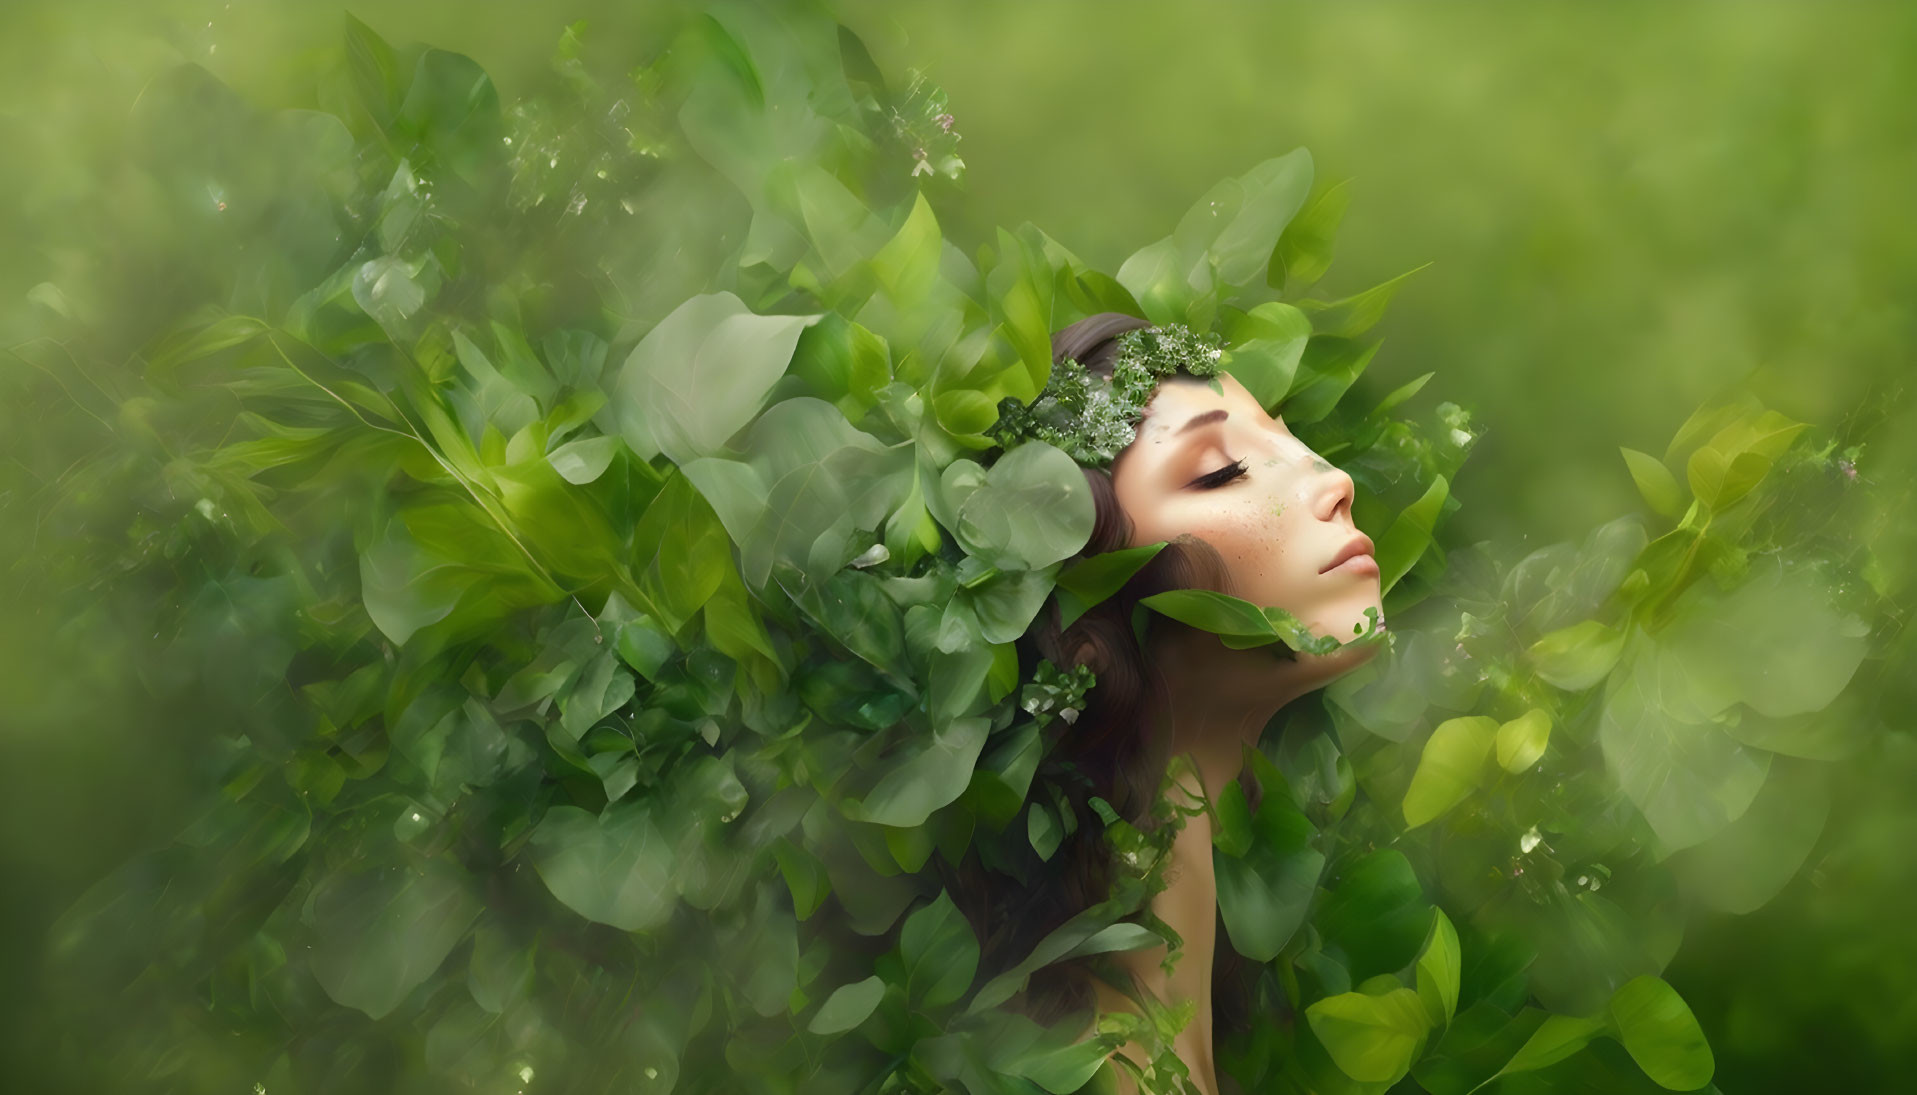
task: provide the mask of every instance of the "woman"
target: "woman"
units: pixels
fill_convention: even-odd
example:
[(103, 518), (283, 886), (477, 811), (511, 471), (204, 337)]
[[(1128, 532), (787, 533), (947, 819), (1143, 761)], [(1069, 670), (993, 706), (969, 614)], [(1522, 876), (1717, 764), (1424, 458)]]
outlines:
[[(1353, 480), (1300, 442), (1232, 376), (1180, 373), (1161, 378), (1136, 425), (1136, 435), (1106, 467), (1084, 466), (1096, 505), (1096, 524), (1083, 556), (1166, 541), (1167, 545), (1116, 594), (1060, 631), (1055, 613), (1046, 611), (1026, 636), (1026, 653), (1068, 668), (1088, 664), (1098, 678), (1084, 710), (1061, 739), (1051, 761), (1087, 777), (1074, 808), (1085, 812), (1044, 872), (1056, 885), (1012, 896), (996, 909), (987, 895), (971, 894), (988, 970), (1015, 961), (1062, 921), (1105, 897), (1112, 877), (1111, 851), (1086, 803), (1095, 795), (1140, 829), (1151, 829), (1162, 779), (1172, 756), (1189, 756), (1198, 780), (1164, 785), (1188, 819), (1172, 840), (1163, 889), (1152, 899), (1151, 911), (1183, 939), (1183, 953), (1169, 976), (1162, 969), (1166, 946), (1118, 953), (1107, 963), (1062, 963), (1036, 975), (1021, 1006), (1041, 1023), (1089, 1006), (1098, 1014), (1139, 1010), (1127, 990), (1171, 1005), (1192, 1000), (1197, 1012), (1173, 1045), (1200, 1092), (1220, 1091), (1212, 1050), (1214, 976), (1227, 981), (1238, 968), (1217, 930), (1217, 892), (1212, 869), (1212, 825), (1199, 803), (1245, 775), (1244, 754), (1283, 705), (1358, 667), (1378, 650), (1373, 644), (1353, 644), (1327, 655), (1296, 654), (1279, 644), (1231, 650), (1214, 634), (1156, 616), (1141, 650), (1130, 623), (1138, 599), (1176, 588), (1210, 589), (1289, 612), (1317, 634), (1352, 636), (1381, 605), (1380, 573), (1369, 540), (1352, 521)], [(1089, 316), (1054, 335), (1054, 363), (1075, 361), (1099, 379), (1111, 379), (1124, 332), (1152, 327), (1141, 318), (1110, 312)], [(1128, 1042), (1117, 1051), (1144, 1066), (1138, 1043)], [(1132, 1090), (1132, 1079), (1120, 1069), (1120, 1091)], [(1243, 1007), (1234, 997), (1218, 1010)]]

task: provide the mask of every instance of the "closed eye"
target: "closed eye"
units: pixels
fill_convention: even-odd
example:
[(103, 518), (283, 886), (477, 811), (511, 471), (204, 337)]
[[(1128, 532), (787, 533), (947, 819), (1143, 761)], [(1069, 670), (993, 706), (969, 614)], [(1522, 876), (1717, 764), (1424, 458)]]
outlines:
[(1205, 489), (1214, 489), (1248, 473), (1248, 469), (1245, 461), (1241, 459), (1233, 464), (1194, 480), (1192, 485)]

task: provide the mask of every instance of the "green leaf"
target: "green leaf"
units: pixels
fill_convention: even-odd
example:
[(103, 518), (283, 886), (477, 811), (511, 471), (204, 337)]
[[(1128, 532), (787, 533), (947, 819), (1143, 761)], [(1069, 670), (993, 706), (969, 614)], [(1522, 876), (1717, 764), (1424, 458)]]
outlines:
[(1352, 339), (1316, 333), (1306, 344), (1292, 387), (1278, 407), (1278, 413), (1292, 426), (1318, 422), (1328, 415), (1367, 367), (1382, 344), (1378, 342), (1364, 343)]
[(1532, 708), (1517, 718), (1502, 724), (1498, 729), (1496, 740), (1496, 752), (1499, 765), (1506, 771), (1515, 774), (1525, 771), (1541, 758), (1548, 744), (1552, 727), (1549, 713), (1541, 708)]
[(1628, 448), (1620, 448), (1631, 475), (1642, 497), (1652, 510), (1662, 516), (1673, 519), (1679, 518), (1682, 508), (1680, 489), (1674, 477), (1664, 464), (1651, 455)]
[(1236, 378), (1261, 405), (1269, 410), (1277, 407), (1290, 390), (1311, 335), (1310, 320), (1295, 306), (1278, 302), (1266, 302), (1237, 315), (1227, 323), (1224, 334), (1228, 347), (1220, 362), (1221, 369)]
[(1027, 841), (1042, 861), (1048, 861), (1056, 851), (1065, 834), (1061, 824), (1048, 807), (1039, 802), (1032, 802), (1028, 810), (1027, 829)]
[(1366, 417), (1368, 421), (1382, 421), (1388, 413), (1414, 396), (1435, 376), (1435, 372), (1427, 372), (1388, 393)]
[(1252, 817), (1242, 786), (1235, 780), (1227, 783), (1218, 793), (1212, 805), (1214, 814), (1213, 844), (1217, 850), (1230, 857), (1243, 857), (1250, 848), (1253, 840)]
[(1067, 628), (1088, 610), (1113, 595), (1169, 543), (1162, 542), (1096, 554), (1071, 563), (1058, 573), (1056, 586), (1060, 607), (1060, 628)]
[(1220, 635), (1227, 645), (1234, 649), (1276, 642), (1279, 637), (1270, 620), (1256, 605), (1237, 597), (1211, 590), (1178, 589), (1167, 591), (1140, 599), (1139, 605), (1199, 629)]
[[(1182, 321), (1192, 300), (1210, 287), (1210, 271), (1202, 256), (1181, 256), (1171, 235), (1134, 252), (1122, 263), (1115, 278), (1138, 303), (1145, 317), (1159, 325)], [(1194, 277), (1201, 283), (1194, 287)]]
[(427, 164), (446, 169), (468, 182), (478, 184), (489, 161), (496, 162), (503, 154), (501, 115), (498, 94), (489, 76), (469, 57), (439, 49), (428, 49), (421, 53), (406, 95), (395, 118), (394, 130), (416, 142), (426, 153)]
[(1456, 1015), (1459, 995), (1461, 972), (1461, 953), (1456, 929), (1441, 908), (1434, 908), (1430, 933), (1416, 961), (1415, 975), (1418, 995), (1425, 1006), (1433, 1025), (1448, 1025)]
[(587, 919), (628, 931), (642, 931), (660, 927), (669, 917), (676, 899), (672, 884), (674, 853), (652, 818), (649, 802), (625, 801), (611, 807), (599, 817), (571, 805), (550, 808), (531, 837), (530, 858), (543, 881), (558, 900)]
[(594, 482), (605, 472), (617, 450), (619, 439), (614, 437), (593, 437), (568, 442), (549, 452), (546, 457), (551, 466), (569, 483), (583, 485)]
[(989, 732), (990, 720), (982, 717), (956, 718), (934, 733), (932, 740), (886, 773), (860, 803), (848, 805), (847, 816), (864, 821), (895, 826), (922, 825), (932, 812), (955, 801), (971, 781), (975, 765)]
[(1690, 1008), (1672, 986), (1656, 976), (1642, 975), (1622, 985), (1610, 1000), (1609, 1017), (1620, 1041), (1647, 1076), (1668, 1090), (1691, 1091), (1709, 1083), (1714, 1071), (1714, 1056)]
[(1419, 499), (1400, 512), (1377, 542), (1375, 555), (1381, 571), (1381, 590), (1388, 593), (1433, 544), (1433, 530), (1448, 497), (1449, 481), (1443, 476), (1437, 476)]
[(1040, 440), (1024, 442), (1001, 456), (986, 473), (984, 481), (957, 505), (955, 533), (968, 552), (999, 568), (1009, 570), (1037, 570), (1062, 561), (1082, 549), (1091, 535), (1096, 511), (1083, 470), (1063, 451)]
[(1608, 675), (1616, 665), (1624, 645), (1624, 634), (1593, 619), (1543, 635), (1526, 652), (1526, 658), (1540, 677), (1554, 686), (1569, 691), (1580, 691), (1590, 688)]
[(1407, 1074), (1431, 1025), (1417, 993), (1403, 987), (1377, 996), (1354, 991), (1317, 1001), (1306, 1008), (1310, 1028), (1341, 1071), (1353, 1079), (1367, 1083), (1394, 1084)]
[(719, 455), (726, 442), (755, 416), (773, 385), (785, 372), (801, 333), (822, 317), (818, 315), (756, 315), (734, 294), (724, 291), (691, 297), (658, 323), (629, 354), (618, 376), (617, 399), (622, 435), (641, 461), (661, 452), (681, 466), (698, 457)]
[(844, 985), (833, 991), (807, 1024), (807, 1029), (814, 1034), (832, 1035), (853, 1029), (865, 1021), (878, 1006), (885, 993), (885, 983), (880, 976), (874, 975), (859, 981)]
[(1690, 898), (1704, 907), (1736, 915), (1752, 913), (1775, 897), (1796, 874), (1810, 854), (1824, 828), (1830, 805), (1824, 766), (1785, 759), (1774, 760), (1767, 779), (1746, 813), (1704, 842), (1676, 853), (1667, 860)]
[(910, 914), (901, 930), (900, 951), (906, 975), (905, 987), (908, 998), (923, 1008), (939, 1008), (957, 1001), (971, 984), (979, 963), (980, 949), (969, 923), (959, 911), (948, 893), (941, 891), (940, 898)]
[[(1303, 924), (1325, 864), (1325, 855), (1311, 844), (1316, 831), (1292, 801), (1279, 778), (1265, 782), (1266, 792), (1255, 815), (1250, 820), (1249, 847), (1237, 857), (1222, 849), (1213, 856), (1219, 911), (1234, 949), (1252, 961), (1269, 962), (1282, 951)], [(1230, 795), (1237, 785), (1228, 783), (1224, 796)], [(1254, 756), (1254, 764), (1264, 761), (1261, 754)]]
[(806, 920), (816, 911), (830, 891), (830, 884), (824, 865), (812, 854), (790, 839), (782, 837), (774, 844), (775, 859), (792, 896), (795, 914), (799, 920)]
[(1755, 416), (1734, 421), (1720, 429), (1707, 444), (1692, 453), (1686, 465), (1687, 477), (1694, 496), (1714, 510), (1720, 510), (1743, 497), (1767, 476), (1777, 460), (1806, 425), (1769, 410)]
[(1080, 1033), (1069, 1024), (1060, 1024), (1040, 1030), (1024, 1015), (1016, 1015), (1010, 1020), (1016, 1027), (1025, 1029), (1030, 1035), (1016, 1035), (1007, 1039), (1009, 1051), (1000, 1050), (1001, 1040), (996, 1030), (991, 1033), (990, 1065), (999, 1073), (1023, 1078), (1056, 1095), (1064, 1095), (1085, 1090), (1085, 1085), (1106, 1066), (1112, 1052), (1110, 1045), (1102, 1038), (1092, 1037), (1076, 1040)]
[(1867, 652), (1869, 627), (1861, 618), (1839, 608), (1833, 583), (1811, 566), (1789, 566), (1774, 553), (1753, 561), (1747, 579), (1726, 595), (1712, 583), (1697, 583), (1675, 602), (1661, 644), (1699, 688), (1712, 696), (1712, 707), (1739, 700), (1763, 716), (1782, 718), (1821, 710), (1834, 701), (1851, 680)]
[(352, 298), (366, 314), (389, 331), (401, 329), (404, 323), (426, 303), (427, 291), (417, 280), (420, 264), (406, 262), (394, 256), (383, 256), (365, 262), (358, 268), (352, 283)]
[(313, 974), (329, 997), (343, 1006), (356, 1008), (377, 1021), (393, 1011), (411, 992), (433, 975), (479, 914), (481, 905), (451, 866), (435, 859), (413, 867), (396, 865), (352, 870), (331, 875), (316, 888), (311, 901), (311, 918), (315, 933), (309, 960)]
[(997, 575), (977, 588), (962, 590), (956, 596), (969, 602), (974, 612), (983, 640), (996, 645), (1012, 642), (1025, 634), (1052, 590), (1056, 564), (1040, 570)]
[(1325, 882), (1329, 892), (1313, 919), (1327, 946), (1339, 949), (1352, 977), (1361, 979), (1410, 964), (1428, 934), (1432, 908), (1406, 855), (1394, 847), (1375, 850), (1344, 866)]
[(1227, 286), (1248, 286), (1265, 273), (1275, 250), (1309, 193), (1315, 167), (1308, 149), (1301, 148), (1262, 162), (1234, 181), (1235, 208), (1228, 210), (1194, 208), (1193, 212), (1220, 225), (1208, 248), (1220, 282)]
[(1614, 675), (1606, 690), (1597, 735), (1607, 766), (1619, 785), (1644, 815), (1667, 852), (1702, 842), (1745, 813), (1764, 781), (1772, 755), (1742, 747), (1701, 709), (1683, 661), (1662, 655), (1656, 644), (1641, 636), (1631, 664)]
[(467, 979), (468, 989), (474, 1000), (489, 1013), (500, 1014), (527, 998), (533, 985), (534, 967), (534, 946), (517, 942), (498, 926), (484, 924), (476, 930)]
[(1497, 1072), (1472, 1089), (1474, 1091), (1505, 1075), (1544, 1069), (1569, 1057), (1581, 1050), (1598, 1034), (1604, 1030), (1605, 1024), (1598, 1020), (1560, 1015), (1549, 1015), (1531, 1035), (1514, 1056)]
[(1272, 253), (1267, 273), (1267, 285), (1274, 290), (1285, 291), (1288, 285), (1308, 286), (1322, 277), (1332, 259), (1334, 237), (1349, 204), (1350, 196), (1346, 181), (1340, 181), (1310, 200), (1286, 228)]
[(1481, 716), (1453, 718), (1439, 724), (1427, 740), (1403, 802), (1403, 815), (1408, 826), (1415, 828), (1442, 815), (1483, 784), (1486, 773), (1486, 761), (1497, 737), (1498, 725), (1494, 719)]
[(1406, 279), (1432, 264), (1428, 262), (1362, 292), (1333, 302), (1306, 300), (1300, 302), (1300, 307), (1310, 316), (1314, 333), (1329, 338), (1350, 339), (1366, 332), (1380, 320), (1389, 302)]
[(665, 629), (676, 634), (719, 588), (730, 560), (730, 547), (727, 534), (713, 509), (684, 474), (673, 474), (649, 504), (633, 533), (633, 561), (640, 587), (650, 604), (660, 611)]
[(400, 103), (401, 87), (397, 61), (391, 48), (376, 32), (350, 14), (345, 14), (346, 30), (346, 55), (353, 88), (360, 105), (367, 113), (376, 126), (384, 127), (389, 124)]

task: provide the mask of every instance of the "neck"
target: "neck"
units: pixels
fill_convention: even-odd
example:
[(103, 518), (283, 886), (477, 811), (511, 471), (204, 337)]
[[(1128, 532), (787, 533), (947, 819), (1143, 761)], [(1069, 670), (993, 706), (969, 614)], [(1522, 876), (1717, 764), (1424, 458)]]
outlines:
[[(1189, 817), (1171, 846), (1165, 872), (1167, 886), (1152, 899), (1152, 912), (1180, 935), (1182, 951), (1172, 973), (1167, 976), (1162, 965), (1169, 949), (1164, 946), (1116, 954), (1117, 964), (1134, 978), (1139, 991), (1168, 1007), (1194, 1001), (1197, 1009), (1189, 1024), (1176, 1036), (1172, 1049), (1186, 1066), (1198, 1092), (1214, 1095), (1219, 1091), (1213, 1055), (1212, 961), (1215, 948), (1216, 890), (1211, 853), (1212, 827), (1208, 816), (1201, 813)], [(1122, 1011), (1138, 1013), (1141, 1009), (1119, 989), (1094, 979), (1095, 1004), (1100, 1012)], [(1175, 790), (1168, 792), (1189, 808), (1196, 800)], [(1142, 1065), (1141, 1055), (1126, 1054)]]
[[(1265, 725), (1284, 704), (1321, 683), (1348, 659), (1334, 656), (1274, 663), (1271, 650), (1227, 650), (1209, 635), (1192, 633), (1154, 648), (1155, 705), (1148, 715), (1148, 739), (1160, 743), (1166, 757), (1184, 755), (1191, 759), (1200, 787), (1188, 778), (1167, 788), (1165, 794), (1185, 811), (1215, 797), (1242, 773), (1246, 747), (1255, 748)], [(1195, 1015), (1172, 1045), (1200, 1093), (1215, 1095), (1219, 1091), (1213, 1052), (1212, 966), (1216, 943), (1217, 893), (1212, 857), (1213, 827), (1209, 813), (1189, 813), (1170, 849), (1163, 890), (1152, 898), (1152, 913), (1179, 934), (1183, 948), (1172, 974), (1162, 969), (1167, 946), (1114, 954), (1113, 958), (1145, 994), (1167, 1006), (1196, 1002)], [(1093, 979), (1097, 1010), (1139, 1013), (1140, 1008), (1119, 989)], [(1141, 1055), (1129, 1044), (1119, 1051), (1142, 1065)]]

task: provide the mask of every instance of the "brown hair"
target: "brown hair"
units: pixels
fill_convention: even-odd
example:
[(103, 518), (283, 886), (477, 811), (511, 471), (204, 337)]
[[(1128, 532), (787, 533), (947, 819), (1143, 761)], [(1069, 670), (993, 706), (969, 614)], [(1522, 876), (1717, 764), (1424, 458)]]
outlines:
[[(1025, 840), (1004, 841), (1018, 860), (1011, 874), (986, 871), (975, 844), (955, 872), (935, 856), (950, 891), (981, 941), (980, 975), (987, 979), (1020, 962), (1047, 935), (1075, 915), (1111, 896), (1114, 855), (1090, 798), (1101, 797), (1116, 814), (1146, 833), (1156, 828), (1153, 810), (1168, 761), (1168, 743), (1149, 741), (1140, 713), (1154, 709), (1159, 687), (1130, 623), (1138, 600), (1156, 593), (1183, 588), (1228, 591), (1229, 571), (1215, 547), (1193, 536), (1174, 538), (1116, 593), (1061, 629), (1057, 598), (1050, 599), (1018, 644), (1022, 679), (1029, 679), (1041, 657), (1064, 669), (1090, 664), (1097, 679), (1074, 723), (1047, 726), (1047, 739), (1057, 736), (1033, 782), (1034, 791), (1047, 777), (1065, 789), (1077, 823), (1048, 860), (1041, 860)], [(1088, 963), (1074, 959), (1037, 970), (1016, 1007), (1046, 1026), (1093, 1005)], [(1132, 315), (1110, 312), (1092, 315), (1053, 334), (1053, 363), (1072, 358), (1094, 373), (1109, 377), (1116, 359), (1118, 334), (1153, 325)], [(1241, 1023), (1250, 1009), (1251, 980), (1261, 970), (1235, 953), (1220, 923), (1213, 963), (1214, 1025), (1220, 1032)], [(1082, 467), (1095, 504), (1095, 523), (1089, 540), (1073, 560), (1128, 547), (1134, 528), (1119, 504), (1108, 470)], [(1260, 791), (1248, 768), (1238, 779), (1255, 809)], [(1148, 626), (1155, 631), (1186, 628), (1179, 622), (1155, 615)], [(1022, 815), (1009, 831), (1024, 833)], [(1019, 875), (1042, 884), (1021, 885)]]

